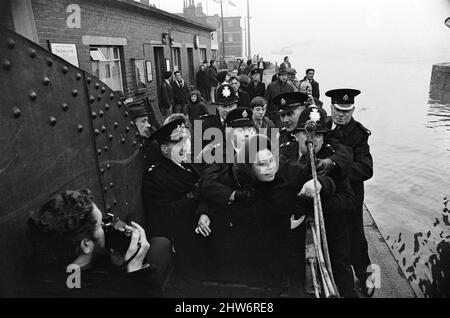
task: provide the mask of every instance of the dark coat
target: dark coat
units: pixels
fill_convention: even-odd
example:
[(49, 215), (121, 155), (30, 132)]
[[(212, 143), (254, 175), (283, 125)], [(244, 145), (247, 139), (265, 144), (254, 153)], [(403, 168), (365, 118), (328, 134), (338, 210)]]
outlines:
[(260, 82), (255, 86), (255, 83), (252, 81), (247, 87), (246, 92), (248, 93), (250, 100), (250, 102), (254, 98), (258, 96), (263, 97), (265, 96), (266, 88), (264, 83)]
[(273, 103), (273, 99), (278, 95), (282, 93), (289, 92), (293, 92), (294, 88), (289, 84), (287, 82), (283, 84), (278, 80), (277, 81), (270, 83), (267, 87), (265, 95), (265, 99), (266, 99), (268, 104), (267, 109), (267, 114), (270, 119), (276, 124), (279, 124), (278, 106)]
[(207, 83), (209, 87), (215, 87), (218, 85), (217, 74), (217, 70), (214, 66), (210, 66), (206, 69), (207, 77)]
[(26, 278), (26, 289), (18, 295), (18, 297), (73, 298), (151, 298), (155, 297), (159, 298), (163, 297), (162, 291), (155, 276), (155, 268), (149, 267), (131, 273), (127, 273), (113, 265), (106, 258), (101, 261), (97, 261), (95, 265), (88, 269), (81, 271), (81, 288), (69, 289), (66, 284), (68, 276), (63, 268), (58, 274), (50, 273), (47, 267), (42, 273), (29, 273), (30, 278)]
[(196, 75), (196, 85), (197, 89), (205, 88), (208, 87), (208, 81), (207, 76), (209, 75), (206, 73), (206, 69), (205, 71), (199, 70)]
[(194, 124), (194, 120), (196, 120), (200, 119), (200, 117), (204, 115), (208, 115), (209, 113), (204, 103), (197, 101), (199, 102), (194, 103), (190, 102), (188, 106), (188, 115), (192, 125)]
[(243, 91), (244, 90), (239, 89), (238, 96), (238, 107), (245, 107), (249, 108), (250, 106), (250, 98), (247, 92)]
[[(342, 171), (336, 169), (329, 174), (335, 183), (336, 187), (334, 195), (322, 199), (322, 207), (330, 256), (335, 280), (340, 292), (343, 297), (355, 297), (353, 272), (351, 265), (351, 244), (350, 229), (348, 220), (351, 215), (355, 198), (346, 170)], [(324, 159), (329, 158), (335, 155), (335, 150), (329, 145), (324, 145), (316, 155), (317, 159)], [(303, 167), (310, 175), (311, 165), (309, 158), (303, 155), (298, 161), (299, 165)], [(310, 204), (302, 205), (302, 209), (311, 209)]]
[[(235, 177), (231, 165), (216, 169), (212, 168), (203, 175), (201, 179), (202, 197), (206, 200), (211, 221), (212, 233), (211, 239), (215, 253), (216, 266), (222, 270), (221, 274), (227, 273), (232, 279), (247, 280), (258, 272), (272, 272), (276, 270), (280, 271), (289, 262), (290, 256), (294, 252), (301, 257), (297, 258), (294, 267), (298, 268), (304, 266), (305, 234), (305, 225), (294, 230), (290, 230), (290, 216), (295, 213), (297, 202), (297, 195), (304, 183), (310, 179), (298, 165), (284, 162), (280, 162), (280, 167), (273, 182), (267, 183), (257, 183), (254, 188), (256, 195), (255, 200), (250, 204), (235, 203), (229, 204), (229, 198), (233, 191), (246, 188), (244, 180)], [(335, 186), (333, 180), (328, 177), (319, 177), (322, 187), (321, 195), (325, 198), (333, 193)]]
[(185, 105), (188, 103), (189, 95), (190, 92), (187, 84), (184, 80), (181, 84), (177, 81), (173, 81), (171, 85), (172, 85), (173, 90), (174, 94), (174, 104), (178, 104)]
[[(340, 143), (337, 139), (332, 136), (325, 136), (324, 143), (322, 147), (324, 149), (321, 151), (328, 150), (330, 155), (324, 158), (329, 158), (335, 162), (338, 172), (343, 175), (347, 176), (349, 170), (353, 163), (353, 153), (351, 148), (347, 146)], [(298, 143), (293, 135), (284, 129), (282, 129), (280, 133), (280, 157), (284, 160), (292, 162), (297, 162), (299, 159), (299, 147)], [(322, 157), (317, 156), (318, 159)]]
[(177, 165), (167, 158), (163, 157), (159, 164), (148, 169), (144, 174), (142, 192), (145, 213), (149, 231), (152, 237), (160, 236), (176, 240), (178, 235), (184, 235), (187, 231), (192, 232), (195, 227), (194, 213), (198, 205), (196, 201), (191, 200), (186, 196), (193, 188), (199, 177), (195, 169), (189, 168), (191, 172)]
[(173, 107), (174, 103), (174, 92), (172, 86), (169, 84), (164, 80), (161, 85), (160, 106), (160, 108), (168, 108)]
[[(320, 99), (320, 94), (319, 83), (313, 79), (310, 83), (312, 87), (312, 96), (317, 99)], [(303, 80), (300, 83), (304, 81), (308, 81), (307, 77), (305, 76)]]
[[(369, 179), (373, 176), (373, 161), (368, 143), (368, 138), (372, 133), (360, 123), (356, 121), (352, 118), (349, 124), (337, 129), (330, 131), (326, 136), (326, 138), (335, 138), (342, 144), (351, 148), (353, 152), (353, 162), (349, 170), (349, 178), (356, 196), (355, 208), (359, 211), (362, 211), (362, 207), (364, 198), (364, 187), (363, 182)], [(328, 128), (331, 130), (332, 124), (332, 118), (328, 116), (327, 121)]]

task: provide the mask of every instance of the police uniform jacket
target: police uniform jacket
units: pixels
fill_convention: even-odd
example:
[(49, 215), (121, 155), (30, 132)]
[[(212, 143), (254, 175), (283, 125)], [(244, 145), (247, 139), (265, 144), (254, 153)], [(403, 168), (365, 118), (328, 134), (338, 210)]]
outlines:
[[(362, 207), (364, 196), (364, 187), (363, 182), (371, 178), (373, 174), (373, 161), (368, 143), (368, 137), (370, 136), (371, 132), (360, 123), (356, 121), (352, 118), (350, 122), (346, 125), (330, 131), (326, 136), (329, 137), (335, 138), (342, 144), (351, 148), (353, 152), (353, 161), (349, 170), (349, 178), (356, 196), (355, 207), (358, 211), (362, 209)], [(332, 120), (330, 116), (327, 120), (328, 129), (332, 127)]]
[(194, 185), (198, 180), (198, 174), (192, 165), (185, 165), (185, 168), (177, 165), (167, 158), (163, 157), (158, 165), (150, 168), (144, 173), (142, 192), (145, 213), (150, 232), (153, 237), (160, 236), (170, 239), (194, 230), (195, 221), (193, 216), (198, 205), (196, 201), (188, 199), (186, 195), (192, 190)]
[[(343, 175), (347, 176), (348, 171), (353, 163), (353, 154), (351, 148), (338, 142), (338, 140), (332, 136), (325, 135), (324, 136), (324, 142), (322, 149), (326, 148), (329, 152), (329, 156), (322, 158), (317, 155), (317, 158), (321, 159), (330, 158), (336, 165), (336, 169)], [(280, 156), (283, 160), (293, 162), (297, 162), (299, 159), (299, 147), (298, 143), (292, 133), (287, 132), (285, 129), (282, 129), (280, 133)]]

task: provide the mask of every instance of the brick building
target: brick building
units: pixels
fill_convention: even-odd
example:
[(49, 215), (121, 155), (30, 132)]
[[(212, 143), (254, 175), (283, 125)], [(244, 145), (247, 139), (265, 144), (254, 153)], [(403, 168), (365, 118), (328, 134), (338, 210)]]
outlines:
[(127, 99), (158, 96), (162, 73), (167, 70), (181, 70), (185, 79), (191, 84), (195, 85), (194, 76), (201, 62), (212, 57), (211, 48), (211, 32), (216, 30), (212, 27), (158, 9), (148, 4), (127, 0), (7, 0), (0, 3), (0, 24), (9, 28), (50, 50), (83, 69), (95, 75), (115, 90), (123, 92)]
[[(182, 14), (177, 14), (197, 22), (210, 25), (217, 30), (212, 33), (211, 37), (214, 43), (218, 44), (212, 48), (218, 50), (218, 56), (223, 56), (222, 33), (222, 25), (220, 16), (216, 14), (211, 16), (206, 15), (203, 11), (202, 3), (201, 2), (195, 5), (193, 0), (184, 3), (184, 9)], [(239, 57), (243, 56), (243, 30), (241, 24), (241, 17), (237, 16), (238, 17), (224, 17), (224, 25), (225, 51), (225, 57)]]

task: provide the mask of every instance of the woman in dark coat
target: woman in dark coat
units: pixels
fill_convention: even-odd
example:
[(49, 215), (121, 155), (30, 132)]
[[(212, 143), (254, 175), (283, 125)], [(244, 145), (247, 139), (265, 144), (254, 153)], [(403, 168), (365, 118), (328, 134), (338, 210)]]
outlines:
[[(305, 225), (303, 213), (297, 208), (302, 200), (308, 200), (313, 194), (312, 182), (300, 166), (283, 162), (277, 163), (276, 156), (271, 150), (270, 139), (261, 135), (256, 135), (246, 142), (243, 148), (237, 153), (234, 164), (229, 164), (221, 170), (209, 169), (201, 179), (201, 193), (208, 206), (208, 211), (200, 217), (197, 232), (205, 225), (203, 220), (208, 217), (208, 223), (211, 232), (210, 237), (215, 275), (221, 280), (249, 283), (257, 281), (267, 282), (273, 278), (273, 274), (282, 272), (297, 281), (304, 282), (305, 262)], [(322, 176), (318, 178), (322, 187), (321, 194), (325, 198), (334, 192), (334, 183), (330, 177)], [(298, 198), (299, 192), (305, 198)]]

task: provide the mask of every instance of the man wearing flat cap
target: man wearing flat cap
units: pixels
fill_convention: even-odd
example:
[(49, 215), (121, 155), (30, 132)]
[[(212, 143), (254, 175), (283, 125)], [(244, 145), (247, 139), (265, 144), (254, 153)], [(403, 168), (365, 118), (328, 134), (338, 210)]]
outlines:
[(196, 237), (194, 232), (195, 218), (195, 212), (198, 206), (199, 196), (198, 180), (199, 176), (198, 170), (191, 164), (187, 163), (190, 159), (191, 145), (190, 133), (185, 126), (185, 119), (181, 118), (172, 121), (164, 125), (149, 137), (158, 143), (163, 157), (160, 163), (148, 169), (144, 174), (142, 194), (148, 229), (155, 244), (154, 249), (160, 258), (171, 259), (172, 244), (176, 252), (175, 257), (175, 269), (177, 274), (184, 275), (178, 270), (182, 269), (189, 271), (194, 270), (197, 266), (194, 260), (198, 259)]
[(148, 139), (153, 131), (153, 127), (151, 125), (149, 121), (149, 117), (150, 113), (147, 108), (144, 101), (142, 100), (140, 101), (136, 101), (130, 104), (127, 104), (126, 107), (130, 116), (134, 121), (139, 134), (143, 141), (144, 149), (143, 147), (144, 156), (146, 163), (146, 167), (148, 167), (159, 162), (161, 158), (161, 154), (158, 146), (155, 141)]
[[(335, 186), (335, 191), (333, 195), (326, 198), (322, 198), (322, 204), (326, 231), (333, 274), (341, 296), (347, 298), (352, 298), (357, 296), (354, 290), (354, 281), (350, 258), (350, 238), (345, 215), (353, 203), (355, 197), (350, 184), (347, 172), (341, 170), (338, 166), (327, 175), (333, 179)], [(304, 168), (305, 173), (311, 176), (311, 163), (307, 145), (308, 135), (311, 134), (313, 150), (318, 160), (323, 160), (331, 157), (335, 155), (335, 148), (329, 144), (324, 142), (324, 136), (328, 131), (326, 124), (326, 116), (316, 107), (312, 106), (305, 109), (300, 115), (297, 126), (294, 131), (298, 146), (299, 153), (297, 163)], [(300, 199), (301, 211), (308, 211), (313, 214), (312, 204), (310, 200)], [(351, 155), (347, 158), (351, 163)]]
[(280, 68), (278, 75), (278, 80), (268, 85), (265, 95), (265, 99), (268, 101), (267, 112), (269, 119), (273, 121), (277, 127), (280, 127), (280, 118), (278, 112), (278, 105), (273, 102), (274, 98), (280, 94), (290, 92), (294, 92), (294, 88), (287, 82), (288, 78), (288, 74), (286, 68)]
[(354, 212), (346, 214), (351, 216), (348, 220), (350, 236), (352, 244), (351, 248), (352, 264), (356, 275), (360, 282), (364, 293), (367, 294), (367, 290), (366, 281), (369, 275), (366, 268), (371, 264), (368, 252), (368, 247), (364, 232), (363, 220), (364, 182), (372, 177), (373, 173), (373, 161), (368, 143), (368, 138), (372, 133), (360, 123), (353, 118), (354, 108), (354, 99), (362, 92), (354, 89), (336, 89), (326, 92), (326, 96), (331, 97), (331, 110), (332, 116), (328, 119), (327, 126), (330, 130), (327, 136), (335, 138), (342, 144), (352, 148), (353, 152), (353, 161), (349, 171), (349, 177), (354, 193), (355, 191)]

